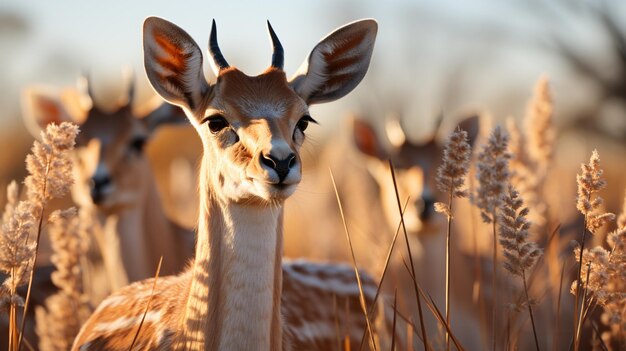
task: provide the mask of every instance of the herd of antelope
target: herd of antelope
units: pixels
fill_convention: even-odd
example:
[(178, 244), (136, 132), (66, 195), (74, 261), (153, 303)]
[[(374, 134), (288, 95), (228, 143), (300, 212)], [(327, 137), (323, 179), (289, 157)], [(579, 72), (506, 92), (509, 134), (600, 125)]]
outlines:
[[(77, 204), (95, 207), (103, 227), (113, 227), (119, 239), (106, 252), (120, 251), (122, 282), (134, 282), (103, 300), (76, 337), (73, 350), (127, 350), (141, 320), (142, 329), (133, 349), (157, 350), (230, 350), (331, 349), (336, 343), (335, 324), (349, 325), (350, 340), (358, 344), (366, 328), (359, 300), (361, 292), (370, 305), (378, 285), (364, 273), (360, 278), (359, 285), (351, 265), (295, 261), (283, 262), (283, 204), (299, 184), (302, 174), (300, 150), (308, 123), (315, 123), (309, 112), (310, 105), (339, 99), (355, 88), (365, 75), (371, 58), (378, 25), (374, 20), (357, 21), (336, 30), (316, 45), (298, 72), (289, 80), (283, 70), (283, 47), (268, 22), (274, 50), (270, 67), (259, 76), (248, 76), (226, 62), (219, 49), (215, 22), (211, 29), (209, 50), (217, 81), (211, 85), (204, 79), (202, 50), (184, 30), (163, 19), (152, 17), (143, 22), (145, 70), (154, 89), (166, 101), (140, 117), (133, 110), (133, 80), (123, 101), (114, 112), (98, 108), (86, 77), (80, 81), (79, 120), (64, 100), (37, 87), (25, 92), (25, 119), (35, 134), (49, 124), (70, 121), (80, 125), (75, 154), (75, 181), (71, 194)], [(200, 201), (194, 248), (194, 231), (182, 227), (167, 216), (160, 202), (154, 175), (142, 150), (150, 135), (161, 125), (190, 123), (197, 131), (203, 144), (201, 168), (199, 174)], [(163, 263), (156, 290), (151, 293), (153, 275), (161, 256)], [(334, 313), (332, 306), (349, 306), (347, 313)], [(306, 305), (314, 300), (322, 309)], [(150, 311), (143, 311), (151, 298)]]
[[(143, 24), (144, 67), (148, 80), (158, 96), (140, 109), (135, 105), (135, 77), (129, 76), (127, 90), (114, 110), (99, 107), (86, 75), (70, 93), (36, 87), (26, 89), (23, 95), (24, 122), (35, 137), (49, 125), (72, 121), (80, 127), (73, 156), (72, 202), (90, 210), (101, 233), (97, 240), (101, 255), (90, 254), (91, 281), (104, 286), (92, 303), (96, 307), (76, 336), (71, 350), (182, 350), (289, 350), (428, 349), (427, 335), (448, 335), (437, 318), (422, 319), (422, 310), (432, 316), (412, 292), (415, 280), (434, 304), (442, 307), (446, 272), (446, 217), (435, 213), (435, 203), (446, 200), (434, 182), (442, 158), (444, 132), (466, 130), (470, 146), (480, 139), (483, 120), (474, 115), (458, 120), (452, 128), (439, 118), (422, 141), (412, 141), (402, 118), (387, 118), (381, 130), (358, 114), (349, 115), (324, 149), (316, 150), (316, 169), (304, 172), (302, 149), (309, 126), (317, 123), (309, 111), (311, 105), (339, 100), (356, 88), (368, 71), (377, 33), (377, 22), (369, 18), (341, 26), (317, 43), (296, 73), (289, 79), (283, 69), (284, 50), (271, 24), (267, 23), (273, 49), (270, 66), (258, 76), (248, 76), (227, 61), (219, 49), (215, 20), (210, 31), (208, 53), (216, 80), (208, 83), (203, 72), (202, 50), (185, 30), (163, 19), (150, 16)], [(189, 229), (167, 211), (145, 148), (160, 127), (190, 125), (195, 129), (202, 145), (197, 183), (199, 201), (197, 226)], [(484, 311), (495, 308), (494, 293), (474, 278), (475, 269), (491, 274), (480, 259), (454, 247), (455, 269), (451, 271), (454, 336), (470, 349), (481, 349), (489, 335)], [(392, 237), (401, 227), (405, 232), (407, 245), (391, 255)], [(431, 344), (431, 349), (450, 349), (448, 344)], [(46, 272), (39, 293), (45, 298)], [(408, 260), (417, 269), (409, 274)], [(462, 206), (457, 211), (472, 212)]]

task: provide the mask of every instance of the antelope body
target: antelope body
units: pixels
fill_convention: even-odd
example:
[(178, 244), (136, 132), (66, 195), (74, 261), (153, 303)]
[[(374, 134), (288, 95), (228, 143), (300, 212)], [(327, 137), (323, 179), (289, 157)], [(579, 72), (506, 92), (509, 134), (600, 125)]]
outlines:
[[(377, 27), (374, 20), (358, 21), (339, 29), (321, 41), (313, 50), (294, 78), (288, 81), (283, 70), (283, 49), (272, 28), (268, 25), (274, 48), (271, 67), (258, 76), (248, 76), (227, 63), (217, 45), (215, 22), (212, 27), (209, 47), (218, 81), (210, 85), (204, 80), (201, 51), (187, 33), (173, 24), (153, 16), (144, 22), (144, 58), (147, 75), (157, 93), (167, 101), (182, 107), (203, 141), (203, 155), (200, 176), (200, 206), (195, 260), (188, 270), (177, 276), (157, 279), (155, 293), (151, 292), (153, 280), (136, 283), (105, 300), (84, 326), (74, 345), (75, 350), (127, 350), (146, 310), (145, 319), (133, 349), (154, 350), (249, 350), (328, 349), (329, 325), (336, 325), (330, 320), (333, 296), (356, 301), (356, 285), (347, 268), (300, 263), (282, 265), (282, 228), (284, 200), (293, 193), (301, 178), (301, 160), (298, 152), (305, 138), (304, 132), (311, 119), (308, 109), (309, 105), (338, 99), (351, 91), (365, 75), (372, 53)], [(302, 304), (315, 304), (321, 300), (317, 313), (302, 313)], [(371, 300), (373, 283), (366, 278), (366, 289)], [(358, 343), (363, 329), (361, 325), (354, 338)], [(336, 345), (336, 333), (332, 333), (332, 345)]]

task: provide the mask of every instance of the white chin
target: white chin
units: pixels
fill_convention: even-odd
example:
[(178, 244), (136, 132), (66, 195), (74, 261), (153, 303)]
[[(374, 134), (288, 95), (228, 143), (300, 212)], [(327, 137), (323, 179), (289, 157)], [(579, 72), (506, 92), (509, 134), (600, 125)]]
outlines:
[(297, 184), (279, 184), (281, 185), (275, 184), (263, 183), (254, 181), (255, 193), (260, 197), (266, 200), (283, 200), (287, 198), (293, 194), (296, 190)]

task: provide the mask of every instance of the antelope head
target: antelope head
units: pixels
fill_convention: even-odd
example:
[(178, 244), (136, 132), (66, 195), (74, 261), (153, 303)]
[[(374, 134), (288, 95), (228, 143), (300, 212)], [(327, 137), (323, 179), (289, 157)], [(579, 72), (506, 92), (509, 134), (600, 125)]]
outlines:
[(187, 123), (180, 108), (160, 102), (148, 114), (138, 115), (133, 112), (134, 80), (129, 78), (129, 89), (114, 110), (110, 111), (99, 108), (94, 103), (93, 96), (87, 77), (80, 77), (78, 90), (70, 89), (58, 92), (40, 88), (30, 88), (25, 91), (23, 97), (23, 106), (25, 122), (34, 136), (38, 137), (39, 131), (49, 124), (69, 121), (79, 124), (80, 132), (77, 138), (74, 167), (75, 184), (72, 190), (72, 196), (77, 203), (84, 205), (94, 204), (105, 213), (112, 214), (138, 204), (148, 185), (145, 180), (152, 171), (144, 152), (144, 146), (156, 128), (160, 125), (168, 123)]
[(269, 68), (258, 76), (249, 76), (229, 64), (222, 54), (218, 45), (215, 20), (212, 25), (209, 43), (209, 52), (217, 80), (210, 84), (205, 80), (202, 68), (202, 52), (190, 36), (179, 27), (163, 19), (151, 17), (144, 22), (144, 58), (147, 75), (157, 93), (167, 101), (183, 108), (201, 138), (204, 148), (203, 177), (200, 181), (208, 185), (212, 196), (224, 201), (249, 204), (277, 204), (294, 192), (301, 179), (301, 161), (299, 150), (305, 138), (305, 131), (310, 123), (316, 123), (309, 111), (309, 105), (336, 100), (352, 91), (363, 78), (370, 62), (378, 24), (372, 20), (362, 20), (340, 28), (317, 44), (296, 74), (289, 80), (283, 70), (284, 52), (280, 42), (268, 21), (268, 28), (274, 51)]
[[(444, 145), (439, 141), (437, 135), (441, 120), (438, 120), (431, 136), (421, 142), (413, 142), (407, 138), (404, 127), (400, 120), (395, 118), (387, 119), (385, 127), (386, 142), (379, 137), (371, 123), (354, 116), (352, 120), (353, 141), (358, 150), (366, 157), (368, 169), (378, 185), (380, 200), (389, 223), (396, 223), (398, 216), (398, 209), (394, 186), (391, 178), (388, 160), (392, 161), (396, 175), (398, 191), (403, 201), (408, 196), (411, 200), (407, 205), (405, 212), (404, 219), (407, 230), (415, 234), (431, 232), (437, 232), (438, 227), (434, 217), (434, 202), (445, 200), (435, 186), (435, 175), (442, 158)], [(458, 127), (468, 132), (470, 144), (474, 143), (479, 131), (479, 119), (476, 115), (459, 122)], [(384, 147), (385, 143), (391, 145), (390, 149)]]

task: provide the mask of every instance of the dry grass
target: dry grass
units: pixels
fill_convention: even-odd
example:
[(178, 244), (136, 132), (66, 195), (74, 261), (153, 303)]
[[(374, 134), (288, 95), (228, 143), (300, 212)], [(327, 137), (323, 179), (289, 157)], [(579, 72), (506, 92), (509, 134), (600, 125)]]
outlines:
[[(626, 201), (618, 218), (606, 211), (598, 195), (605, 191), (620, 191), (604, 181), (598, 152), (594, 151), (578, 178), (578, 199), (570, 205), (582, 212), (580, 223), (559, 223), (559, 209), (551, 203), (547, 186), (552, 173), (556, 134), (552, 120), (552, 100), (547, 80), (542, 78), (537, 85), (521, 130), (511, 121), (506, 131), (497, 125), (488, 140), (476, 148), (481, 151), (476, 160), (470, 162), (470, 149), (465, 132), (458, 130), (451, 135), (444, 153), (436, 156), (443, 160), (437, 179), (441, 194), (436, 208), (447, 217), (447, 227), (429, 235), (446, 236), (445, 245), (421, 247), (446, 257), (444, 274), (420, 275), (418, 268), (433, 266), (417, 252), (415, 243), (427, 239), (410, 237), (404, 223), (407, 205), (413, 200), (401, 193), (396, 183), (398, 175), (390, 161), (389, 181), (394, 183), (393, 203), (397, 205), (400, 218), (394, 232), (380, 227), (387, 254), (380, 266), (366, 268), (373, 272), (381, 272), (374, 305), (366, 307), (361, 288), (361, 307), (368, 329), (361, 345), (350, 344), (349, 333), (337, 321), (332, 327), (336, 335), (336, 349), (355, 350), (368, 347), (373, 350), (514, 349), (563, 350), (567, 348), (617, 350), (626, 348)], [(87, 216), (70, 211), (57, 213), (47, 220), (44, 211), (50, 199), (64, 195), (71, 185), (69, 173), (70, 159), (65, 156), (72, 149), (76, 128), (66, 125), (48, 131), (36, 145), (27, 163), (31, 174), (21, 195), (16, 182), (9, 185), (0, 236), (0, 267), (7, 277), (2, 286), (1, 305), (9, 320), (7, 333), (10, 351), (18, 350), (24, 334), (28, 313), (38, 243), (42, 233), (47, 232), (52, 240), (56, 270), (51, 279), (60, 291), (49, 297), (44, 307), (36, 308), (40, 350), (62, 350), (68, 348), (91, 308), (92, 287), (84, 275), (82, 261), (86, 254)], [(493, 251), (485, 255), (476, 250), (463, 262), (464, 252), (455, 247), (456, 238), (472, 235), (487, 232), (493, 243)], [(356, 258), (359, 254), (353, 241), (359, 240), (358, 227), (343, 217), (344, 228), (356, 276), (360, 283)], [(469, 316), (485, 336), (480, 344), (465, 340), (463, 320)], [(564, 226), (580, 228), (583, 224), (578, 246), (572, 251)], [(373, 320), (377, 306), (387, 311), (387, 331)], [(460, 275), (470, 276), (480, 294), (474, 299), (472, 289), (455, 281)], [(480, 216), (470, 217), (458, 210), (470, 205)], [(435, 281), (446, 289), (428, 291), (427, 281)], [(339, 194), (344, 190), (335, 186), (334, 190), (342, 215), (344, 210)], [(479, 277), (465, 262), (478, 262)], [(18, 287), (28, 285), (26, 296), (20, 296)], [(340, 314), (343, 307), (321, 306)], [(488, 227), (476, 225), (479, 217), (488, 223)], [(476, 168), (474, 179), (468, 180), (467, 173)], [(591, 234), (597, 246), (589, 249)], [(482, 320), (481, 314), (492, 315), (491, 320)], [(385, 293), (392, 295), (394, 300), (381, 298)], [(469, 188), (467, 182), (475, 182), (475, 189)], [(401, 229), (405, 239), (397, 241)], [(570, 284), (573, 298), (566, 291)], [(565, 198), (573, 194), (557, 194)], [(105, 261), (119, 258), (104, 257)], [(469, 194), (471, 202), (464, 199)]]
[[(16, 205), (18, 192), (15, 184), (10, 186), (8, 198), (9, 199), (3, 219), (2, 233), (0, 235), (2, 242), (3, 269), (8, 273), (8, 277), (3, 284), (8, 292), (8, 301), (10, 306), (9, 329), (9, 350), (20, 350), (22, 343), (26, 318), (30, 304), (31, 292), (44, 220), (44, 215), (48, 202), (53, 199), (63, 197), (69, 190), (72, 183), (70, 154), (74, 146), (78, 130), (76, 126), (70, 123), (63, 123), (59, 125), (51, 124), (41, 135), (41, 141), (35, 141), (30, 154), (26, 157), (26, 165), (29, 174), (25, 180), (27, 199)], [(28, 284), (27, 294), (23, 300), (17, 293), (17, 287)], [(23, 305), (23, 310), (20, 327), (18, 327), (17, 309)]]

